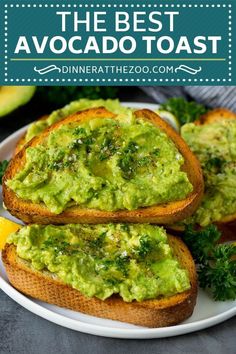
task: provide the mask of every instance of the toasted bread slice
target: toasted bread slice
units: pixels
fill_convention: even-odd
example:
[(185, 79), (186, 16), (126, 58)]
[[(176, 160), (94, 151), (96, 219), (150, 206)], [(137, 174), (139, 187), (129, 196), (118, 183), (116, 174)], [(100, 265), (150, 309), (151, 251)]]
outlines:
[(6, 181), (13, 178), (15, 174), (21, 170), (25, 163), (25, 154), (27, 147), (39, 144), (52, 130), (56, 129), (62, 125), (71, 122), (82, 122), (96, 118), (111, 118), (115, 119), (117, 116), (103, 108), (96, 108), (77, 113), (53, 125), (39, 136), (32, 139), (11, 161), (3, 179), (3, 192), (4, 204), (10, 213), (27, 223), (54, 224), (79, 223), (101, 223), (112, 222), (155, 223), (162, 224), (171, 223), (185, 218), (192, 214), (199, 204), (203, 194), (203, 179), (200, 165), (197, 159), (180, 136), (165, 122), (154, 112), (147, 110), (140, 110), (135, 112), (136, 117), (148, 120), (164, 131), (175, 144), (185, 160), (183, 167), (187, 174), (189, 179), (193, 186), (193, 191), (185, 199), (130, 211), (124, 210), (112, 212), (81, 208), (77, 206), (70, 207), (60, 214), (57, 215), (49, 211), (44, 204), (35, 204), (29, 201), (22, 200), (6, 185)]
[(134, 301), (130, 303), (123, 301), (121, 297), (117, 296), (113, 296), (103, 301), (96, 298), (90, 298), (86, 297), (78, 291), (58, 280), (54, 275), (47, 271), (42, 272), (32, 269), (30, 263), (19, 258), (16, 253), (16, 246), (7, 244), (2, 253), (2, 258), (10, 283), (17, 289), (25, 294), (46, 302), (90, 315), (134, 324), (147, 327), (161, 327), (174, 325), (188, 318), (192, 313), (196, 302), (197, 292), (197, 277), (194, 262), (189, 251), (181, 239), (173, 236), (168, 236), (170, 244), (176, 257), (184, 269), (188, 270), (191, 285), (190, 289), (174, 296), (166, 297), (140, 302)]
[(218, 121), (222, 119), (236, 119), (236, 114), (233, 112), (225, 108), (218, 108), (213, 110), (212, 110), (200, 117), (200, 119), (196, 121), (195, 122), (196, 125), (210, 124), (214, 122)]
[[(232, 241), (236, 239), (236, 213), (232, 214), (224, 217), (219, 221), (215, 223), (218, 227), (221, 232), (222, 232), (222, 236), (221, 241), (223, 242), (228, 241)], [(213, 110), (212, 110), (205, 114), (206, 115), (201, 116), (199, 120), (195, 122), (196, 125), (200, 125), (209, 124), (213, 123), (222, 119), (236, 119), (236, 114), (233, 112), (227, 109), (223, 108), (218, 108)], [(184, 228), (184, 227), (179, 226), (175, 225), (171, 225), (169, 228), (170, 230), (174, 230), (178, 232), (182, 232)]]
[[(222, 233), (222, 241), (232, 241), (236, 240), (236, 213), (233, 214), (229, 215), (228, 215), (224, 217), (219, 221), (216, 223), (221, 231)], [(201, 117), (200, 122), (200, 124), (210, 124), (214, 122), (218, 121), (222, 119), (236, 119), (236, 113), (233, 112), (225, 108), (219, 108), (213, 110)]]
[[(200, 120), (195, 122), (196, 125), (210, 124), (220, 120), (223, 119), (236, 119), (236, 114), (233, 112), (225, 108), (219, 108), (211, 111), (201, 117)], [(230, 215), (229, 215), (228, 215), (224, 217), (219, 221), (217, 223), (220, 227), (225, 226), (227, 226), (222, 228), (222, 229), (224, 233), (223, 235), (225, 239), (229, 238), (232, 239), (232, 230), (233, 224), (235, 227), (235, 234), (236, 232), (236, 213)], [(236, 238), (236, 233), (234, 238), (235, 240)], [(228, 234), (228, 238), (227, 236), (226, 234)], [(226, 224), (231, 223), (228, 225)]]

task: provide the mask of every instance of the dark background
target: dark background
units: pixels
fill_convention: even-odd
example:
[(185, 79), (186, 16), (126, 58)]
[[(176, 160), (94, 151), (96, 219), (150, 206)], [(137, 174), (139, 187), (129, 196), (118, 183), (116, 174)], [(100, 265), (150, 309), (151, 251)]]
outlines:
[[(165, 353), (188, 354), (192, 353), (221, 354), (236, 354), (236, 317), (211, 328), (182, 336), (163, 339), (143, 340), (128, 340), (104, 338), (80, 333), (72, 330), (61, 327), (43, 319), (31, 313), (16, 303), (0, 290), (0, 353), (5, 354), (9, 353), (16, 354), (68, 354), (72, 353), (101, 354), (118, 354), (133, 353), (137, 354), (141, 353), (154, 354)], [(45, 107), (35, 105), (32, 112), (32, 107), (24, 107), (17, 112), (17, 114), (4, 118), (0, 120), (0, 141), (21, 127), (25, 125), (45, 112)], [(142, 91), (137, 88), (128, 87), (130, 88), (123, 88), (119, 94), (120, 99), (126, 101), (153, 102)]]
[[(47, 97), (44, 89), (43, 93), (43, 97), (36, 94), (30, 102), (26, 106), (21, 107), (12, 113), (7, 116), (0, 119), (0, 134), (1, 139), (5, 138), (13, 132), (46, 114), (50, 113), (52, 110), (60, 108), (70, 101), (76, 98), (71, 98), (70, 100), (66, 100), (66, 103), (60, 103), (60, 96), (57, 102), (53, 104), (48, 102)], [(152, 98), (148, 97), (142, 90), (137, 87), (124, 87), (117, 89), (117, 91), (114, 96), (118, 98), (122, 101), (153, 102)], [(68, 94), (68, 98), (70, 97)], [(94, 97), (90, 97), (91, 99)], [(64, 99), (64, 97), (61, 98)]]

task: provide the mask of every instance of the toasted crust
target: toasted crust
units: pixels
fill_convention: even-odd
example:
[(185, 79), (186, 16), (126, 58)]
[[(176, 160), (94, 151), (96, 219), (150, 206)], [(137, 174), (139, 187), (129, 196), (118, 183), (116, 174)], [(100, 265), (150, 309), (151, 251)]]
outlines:
[(100, 117), (105, 118), (117, 118), (114, 114), (109, 112), (103, 108), (96, 108), (77, 113), (53, 125), (39, 136), (32, 139), (11, 161), (3, 179), (3, 194), (4, 204), (10, 213), (27, 223), (54, 224), (79, 223), (103, 223), (110, 222), (157, 223), (162, 224), (171, 223), (183, 219), (192, 214), (199, 204), (203, 194), (203, 179), (200, 164), (181, 137), (166, 123), (157, 115), (153, 112), (148, 110), (140, 110), (135, 112), (136, 116), (150, 121), (165, 131), (175, 144), (180, 152), (185, 157), (185, 162), (183, 169), (187, 172), (189, 179), (193, 186), (193, 192), (183, 200), (168, 203), (139, 209), (132, 211), (125, 210), (112, 212), (81, 208), (75, 206), (67, 209), (59, 215), (52, 214), (43, 204), (33, 204), (32, 202), (22, 200), (11, 190), (6, 186), (6, 181), (13, 178), (16, 173), (24, 166), (25, 160), (25, 152), (27, 147), (39, 144), (53, 130), (64, 124), (71, 122), (80, 122)]
[(20, 150), (24, 147), (25, 144), (26, 132), (18, 141), (14, 151), (13, 153), (13, 157), (17, 155)]
[(218, 121), (222, 119), (236, 119), (236, 114), (233, 112), (225, 108), (219, 108), (212, 110), (205, 114), (201, 116), (199, 120), (195, 121), (196, 126), (197, 125), (210, 124), (214, 122)]
[(192, 313), (196, 303), (197, 291), (197, 277), (194, 263), (189, 251), (182, 241), (178, 238), (173, 236), (169, 236), (169, 241), (174, 253), (183, 267), (188, 270), (191, 285), (191, 289), (174, 296), (140, 302), (134, 301), (131, 303), (124, 302), (119, 296), (114, 296), (104, 301), (95, 298), (87, 298), (78, 291), (60, 281), (54, 277), (48, 272), (42, 272), (36, 271), (31, 268), (29, 263), (22, 260), (16, 255), (16, 246), (7, 244), (2, 253), (2, 258), (10, 283), (17, 289), (25, 294), (46, 302), (91, 315), (147, 327), (161, 327), (174, 325), (188, 318)]

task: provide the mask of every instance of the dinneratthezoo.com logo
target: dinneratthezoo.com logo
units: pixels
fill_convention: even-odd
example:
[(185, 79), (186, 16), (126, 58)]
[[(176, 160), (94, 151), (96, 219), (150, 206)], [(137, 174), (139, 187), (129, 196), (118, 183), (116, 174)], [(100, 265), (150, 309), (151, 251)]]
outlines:
[(35, 66), (34, 71), (41, 75), (45, 75), (51, 72), (57, 72), (63, 74), (125, 74), (156, 74), (160, 75), (169, 74), (176, 74), (180, 72), (180, 71), (185, 72), (191, 75), (196, 75), (202, 71), (201, 66), (189, 66), (182, 64), (177, 66), (169, 65), (155, 65), (151, 66), (145, 65), (106, 65), (102, 66), (92, 65), (65, 65), (59, 66), (54, 64), (45, 67)]

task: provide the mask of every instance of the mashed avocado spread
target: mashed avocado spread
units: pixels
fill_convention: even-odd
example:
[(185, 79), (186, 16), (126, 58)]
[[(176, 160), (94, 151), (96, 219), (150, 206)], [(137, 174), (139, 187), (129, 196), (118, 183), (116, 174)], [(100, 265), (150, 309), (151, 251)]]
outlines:
[(125, 115), (119, 114), (116, 119), (106, 118), (96, 118), (82, 123), (74, 122), (63, 125), (51, 132), (40, 145), (26, 148), (26, 162), (24, 167), (12, 180), (8, 180), (7, 184), (20, 198), (37, 203), (43, 202), (50, 211), (56, 214), (63, 212), (67, 208), (75, 205), (86, 208), (110, 211), (121, 210), (133, 210), (144, 207), (182, 199), (186, 197), (193, 189), (186, 173), (180, 169), (185, 161), (175, 145), (161, 129), (144, 119), (136, 119), (132, 111), (128, 111)]
[(44, 226), (34, 225), (23, 227), (19, 232), (11, 234), (8, 239), (8, 243), (14, 243), (17, 248), (17, 255), (21, 258), (30, 262), (32, 267), (37, 270), (47, 270), (56, 275), (65, 283), (70, 285), (88, 297), (96, 297), (103, 300), (114, 294), (118, 294), (126, 301), (151, 299), (161, 296), (170, 296), (184, 291), (190, 288), (190, 283), (187, 271), (183, 269), (173, 255), (164, 228), (143, 224), (135, 225), (129, 224), (85, 225), (76, 224), (63, 226)]
[(31, 124), (28, 129), (26, 135), (25, 142), (29, 141), (34, 137), (38, 135), (43, 131), (55, 123), (70, 115), (80, 111), (92, 108), (100, 107), (104, 107), (108, 110), (116, 114), (125, 113), (128, 109), (120, 104), (119, 100), (117, 98), (116, 100), (110, 99), (105, 100), (101, 99), (94, 100), (84, 99), (79, 99), (81, 100), (74, 101), (62, 108), (52, 112), (46, 119), (39, 120)]
[(185, 221), (195, 223), (205, 226), (213, 222), (221, 220), (224, 216), (231, 215), (236, 213), (236, 120), (222, 119), (210, 124), (198, 126), (192, 123), (184, 125), (181, 130), (181, 134), (192, 150), (199, 158), (203, 172), (205, 184), (205, 194), (200, 206), (192, 217)]

